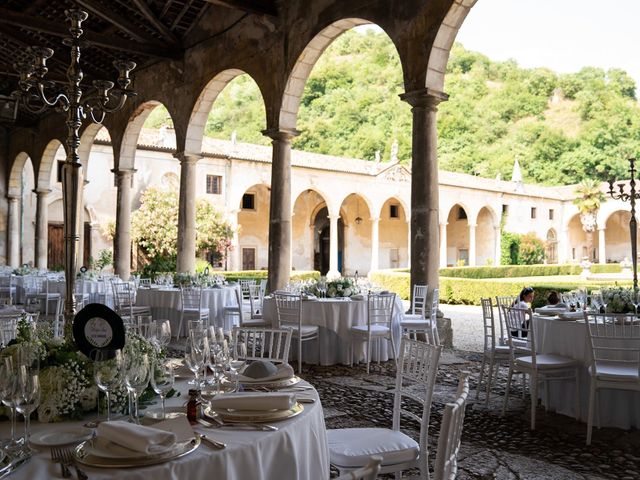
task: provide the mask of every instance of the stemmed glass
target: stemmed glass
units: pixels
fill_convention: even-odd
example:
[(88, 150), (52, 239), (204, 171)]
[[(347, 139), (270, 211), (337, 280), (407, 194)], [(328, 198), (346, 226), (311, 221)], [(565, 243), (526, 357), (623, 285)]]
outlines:
[(238, 340), (235, 344), (228, 361), (229, 370), (235, 381), (235, 391), (239, 390), (239, 372), (242, 368), (246, 362), (245, 360), (247, 356), (247, 350), (246, 343)]
[(0, 366), (0, 400), (4, 406), (10, 409), (11, 415), (11, 432), (10, 445), (16, 445), (16, 440), (15, 434), (16, 426), (16, 408), (15, 401), (16, 383), (17, 377), (13, 359), (12, 357), (3, 357)]
[(127, 389), (133, 398), (133, 419), (135, 423), (139, 423), (138, 406), (139, 397), (147, 387), (149, 383), (151, 370), (149, 358), (147, 354), (137, 352), (132, 349), (125, 349), (125, 384)]
[(92, 357), (94, 361), (94, 379), (98, 388), (105, 393), (107, 401), (107, 421), (111, 421), (110, 395), (113, 389), (120, 385), (122, 381), (122, 376), (124, 361), (122, 351), (117, 349), (100, 349), (93, 352)]
[(150, 378), (151, 385), (154, 391), (161, 397), (162, 411), (162, 419), (166, 418), (165, 402), (166, 396), (173, 387), (174, 386), (175, 378), (173, 364), (170, 360), (158, 360), (153, 362)]
[(197, 385), (195, 386), (200, 386), (199, 373), (205, 365), (206, 357), (209, 353), (208, 343), (206, 335), (195, 332), (189, 334), (185, 351), (185, 364), (194, 375), (194, 379), (188, 383)]
[(631, 301), (634, 306), (634, 310), (636, 317), (638, 314), (638, 308), (640, 305), (640, 292), (634, 291), (632, 290), (630, 295), (631, 297)]
[(40, 403), (39, 360), (37, 350), (24, 346), (20, 348), (20, 358), (18, 368), (16, 372), (15, 394), (14, 394), (16, 410), (24, 416), (24, 445), (29, 446), (30, 430), (30, 416)]
[(156, 326), (156, 336), (158, 343), (161, 349), (168, 346), (171, 340), (171, 326), (169, 320), (162, 321), (157, 321)]

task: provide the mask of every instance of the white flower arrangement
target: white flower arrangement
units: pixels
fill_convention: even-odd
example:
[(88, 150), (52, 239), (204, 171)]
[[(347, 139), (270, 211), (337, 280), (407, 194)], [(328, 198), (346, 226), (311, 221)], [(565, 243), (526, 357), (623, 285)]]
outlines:
[(631, 313), (635, 312), (635, 307), (633, 301), (633, 288), (616, 287), (602, 288), (601, 293), (603, 300), (607, 305), (606, 309), (607, 313)]

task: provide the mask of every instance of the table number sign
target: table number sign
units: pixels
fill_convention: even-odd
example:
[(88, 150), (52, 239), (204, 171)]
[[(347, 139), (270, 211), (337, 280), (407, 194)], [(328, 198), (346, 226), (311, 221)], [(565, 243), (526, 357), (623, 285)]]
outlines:
[(84, 307), (75, 317), (73, 323), (73, 332), (74, 340), (80, 351), (91, 358), (97, 350), (115, 350), (122, 349), (125, 344), (125, 332), (124, 323), (121, 317), (114, 311), (105, 305), (96, 303), (92, 303)]

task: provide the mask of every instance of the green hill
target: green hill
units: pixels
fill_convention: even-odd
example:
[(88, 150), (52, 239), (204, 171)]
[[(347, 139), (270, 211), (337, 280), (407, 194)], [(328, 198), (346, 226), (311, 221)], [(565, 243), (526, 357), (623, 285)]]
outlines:
[[(440, 167), (444, 169), (489, 177), (509, 178), (515, 157), (519, 159), (525, 181), (549, 184), (571, 184), (593, 175), (605, 180), (608, 176), (626, 177), (627, 158), (640, 151), (640, 111), (635, 97), (636, 89), (634, 80), (622, 70), (585, 67), (577, 73), (558, 74), (546, 68), (522, 69), (513, 61), (499, 62), (455, 44), (448, 65), (445, 88), (451, 99), (440, 105), (438, 116)], [(411, 108), (397, 96), (404, 91), (400, 61), (393, 44), (385, 34), (370, 29), (365, 31), (350, 31), (339, 37), (324, 53), (310, 74), (300, 106), (298, 128), (302, 133), (293, 143), (294, 148), (321, 153), (374, 160), (378, 150), (383, 160), (389, 159), (392, 144), (398, 140), (400, 162), (409, 162), (411, 153)], [(216, 101), (209, 117), (205, 134), (228, 140), (236, 130), (238, 141), (265, 144), (270, 141), (260, 133), (264, 128), (264, 107), (258, 86), (245, 74), (229, 84)], [(151, 124), (158, 122), (159, 114), (150, 119)]]

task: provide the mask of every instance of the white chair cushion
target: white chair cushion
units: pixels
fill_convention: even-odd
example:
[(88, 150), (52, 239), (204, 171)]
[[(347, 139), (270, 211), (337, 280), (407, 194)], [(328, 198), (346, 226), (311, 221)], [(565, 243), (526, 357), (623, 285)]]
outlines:
[(334, 465), (341, 467), (358, 467), (366, 465), (372, 455), (379, 455), (383, 458), (382, 465), (390, 465), (411, 462), (417, 459), (419, 454), (419, 445), (416, 441), (399, 431), (382, 428), (351, 428), (347, 429), (333, 429), (327, 430), (327, 434), (330, 454), (330, 462)]
[[(541, 369), (565, 368), (576, 366), (577, 362), (575, 360), (557, 355), (549, 354), (538, 354), (536, 357), (536, 368)], [(515, 364), (521, 366), (532, 367), (532, 356), (523, 356), (515, 359)]]
[(207, 308), (190, 308), (188, 307), (183, 309), (183, 312), (188, 313), (197, 313), (199, 312), (203, 314), (207, 314), (209, 313), (209, 309)]
[(420, 328), (427, 329), (431, 328), (431, 322), (427, 320), (421, 319), (411, 319), (407, 320), (406, 317), (400, 324), (402, 328), (411, 328), (416, 329)]
[[(636, 365), (619, 363), (612, 361), (610, 362), (605, 361), (601, 362), (596, 362), (596, 377), (601, 380), (618, 381), (633, 381), (640, 382), (639, 372)], [(592, 374), (592, 367), (589, 367), (589, 373)]]
[[(387, 326), (375, 324), (371, 326), (371, 332), (372, 336), (387, 336), (390, 334), (389, 329)], [(351, 329), (352, 334), (363, 335), (367, 335), (368, 331), (367, 324), (361, 325), (352, 326)]]
[(494, 350), (496, 354), (507, 355), (509, 354), (510, 350), (511, 349), (507, 346), (501, 345), (496, 345)]
[(411, 321), (416, 320), (421, 321), (425, 321), (425, 318), (420, 314), (413, 314), (407, 313), (405, 314), (404, 314), (402, 322), (407, 321)]
[[(319, 333), (319, 327), (315, 325), (302, 325), (301, 330), (302, 337), (313, 336)], [(292, 336), (299, 336), (298, 328), (298, 324), (285, 323), (281, 323), (281, 328), (292, 328)]]

